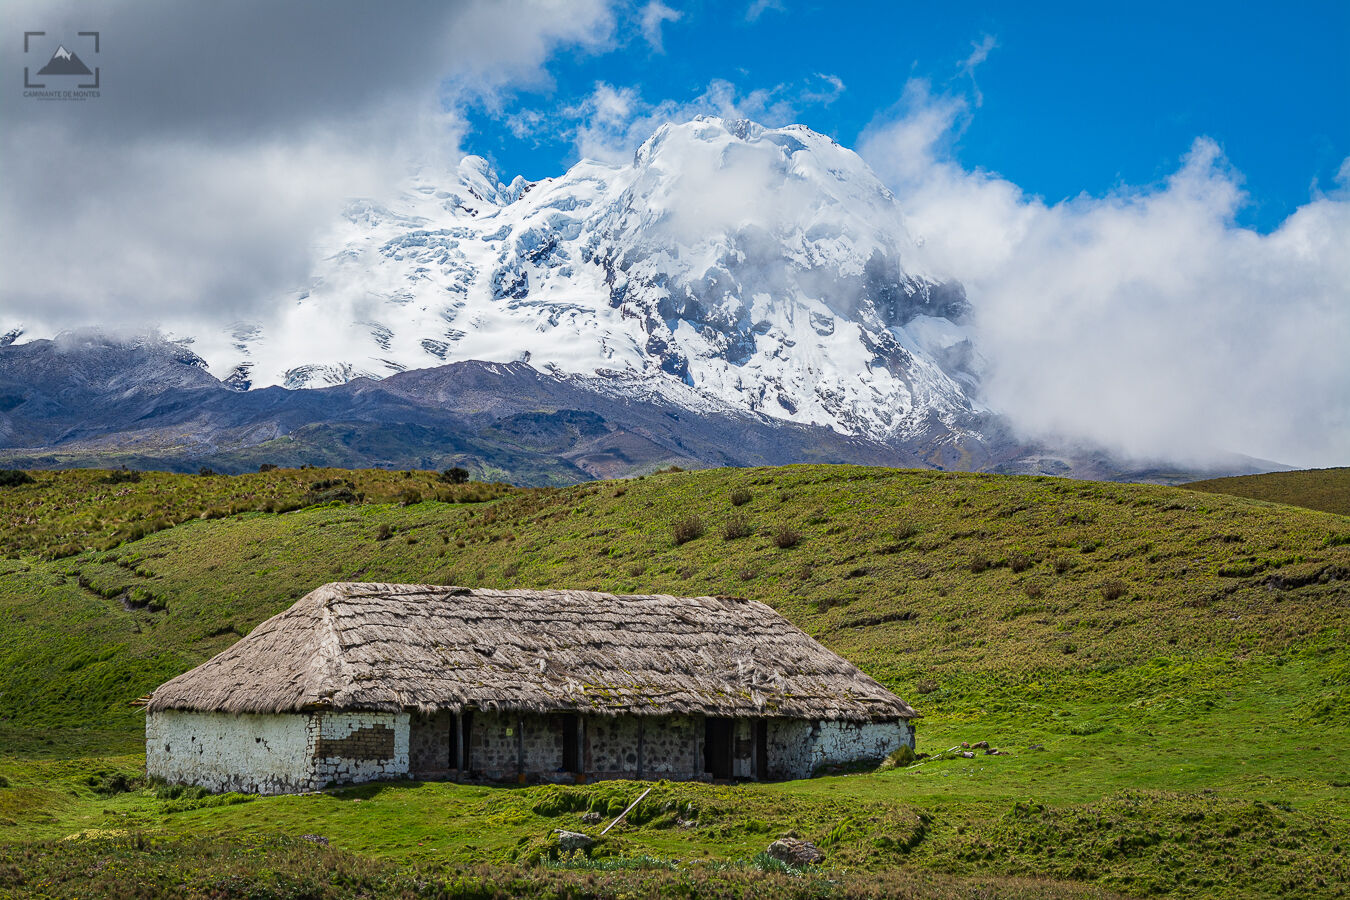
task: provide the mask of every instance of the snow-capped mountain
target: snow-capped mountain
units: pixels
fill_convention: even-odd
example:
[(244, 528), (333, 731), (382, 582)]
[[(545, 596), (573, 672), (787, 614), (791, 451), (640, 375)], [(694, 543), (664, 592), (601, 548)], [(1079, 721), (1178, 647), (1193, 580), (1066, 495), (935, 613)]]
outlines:
[(392, 202), (352, 202), (315, 265), (311, 284), (283, 301), (274, 320), (237, 324), (219, 350), (209, 338), (196, 344), (213, 372), (241, 391), (264, 386), (319, 387), (466, 360), (517, 362), (612, 393), (660, 395), (681, 405), (740, 410), (897, 443), (939, 444), (965, 434), (974, 416), (980, 362), (963, 325), (969, 310), (961, 285), (941, 282), (927, 273), (895, 199), (855, 153), (800, 125), (771, 130), (748, 121), (707, 118), (660, 127), (624, 166), (582, 161), (560, 178), (504, 184), (483, 158), (466, 157), (454, 172), (421, 171)]

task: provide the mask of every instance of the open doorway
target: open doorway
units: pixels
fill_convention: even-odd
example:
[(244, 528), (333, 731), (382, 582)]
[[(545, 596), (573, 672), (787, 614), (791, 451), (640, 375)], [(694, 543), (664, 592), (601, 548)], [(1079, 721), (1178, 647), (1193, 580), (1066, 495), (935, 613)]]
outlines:
[(733, 752), (734, 720), (729, 718), (705, 718), (704, 771), (715, 779), (731, 779), (733, 772)]
[(578, 747), (579, 741), (578, 730), (578, 716), (574, 714), (565, 714), (561, 716), (562, 746), (562, 771), (570, 773), (580, 772), (578, 761)]
[(464, 709), (459, 716), (459, 730), (460, 738), (458, 742), (460, 757), (459, 769), (462, 776), (473, 774), (474, 770), (472, 755), (472, 710)]

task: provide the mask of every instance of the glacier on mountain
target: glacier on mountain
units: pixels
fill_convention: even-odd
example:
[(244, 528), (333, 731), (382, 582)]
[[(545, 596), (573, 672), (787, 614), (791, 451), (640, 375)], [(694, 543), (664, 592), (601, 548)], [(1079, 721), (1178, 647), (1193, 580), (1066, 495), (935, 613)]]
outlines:
[(962, 287), (929, 274), (896, 200), (857, 154), (802, 126), (769, 129), (748, 121), (701, 117), (687, 123), (661, 126), (624, 166), (581, 161), (560, 178), (502, 183), (485, 159), (468, 156), (451, 172), (420, 170), (393, 201), (354, 201), (318, 254), (311, 281), (281, 304), (269, 321), (238, 323), (222, 339), (198, 342), (213, 371), (238, 390), (267, 386), (318, 387), (466, 360), (519, 362), (610, 391), (660, 395), (683, 405), (726, 407), (894, 442), (932, 441), (963, 433), (980, 411), (975, 398), (982, 362), (966, 328), (970, 311)]

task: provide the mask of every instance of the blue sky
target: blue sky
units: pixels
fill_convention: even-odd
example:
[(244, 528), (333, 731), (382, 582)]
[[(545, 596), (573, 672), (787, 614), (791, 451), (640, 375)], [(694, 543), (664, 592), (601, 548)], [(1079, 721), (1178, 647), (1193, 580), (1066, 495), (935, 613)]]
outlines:
[(719, 81), (767, 125), (798, 121), (854, 147), (869, 124), (894, 113), (909, 78), (927, 79), (935, 94), (956, 96), (968, 104), (949, 151), (964, 168), (990, 170), (1051, 203), (1083, 193), (1098, 197), (1122, 186), (1147, 188), (1173, 173), (1197, 136), (1211, 137), (1243, 180), (1248, 202), (1238, 211), (1238, 224), (1268, 232), (1308, 199), (1315, 185), (1329, 190), (1350, 145), (1350, 2), (1293, 2), (1263, 8), (1243, 3), (960, 4), (916, 3), (667, 3), (623, 12), (612, 41), (603, 47), (560, 52), (547, 63), (545, 81), (470, 109), (465, 149), (491, 158), (506, 179), (517, 173), (536, 178), (557, 174), (579, 157), (575, 131), (598, 84), (629, 92), (644, 104), (688, 111)]

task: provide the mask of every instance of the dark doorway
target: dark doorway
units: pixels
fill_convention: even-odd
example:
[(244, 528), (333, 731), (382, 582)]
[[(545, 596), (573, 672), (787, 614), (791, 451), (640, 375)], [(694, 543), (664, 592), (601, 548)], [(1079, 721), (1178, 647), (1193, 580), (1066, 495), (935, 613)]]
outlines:
[(760, 780), (768, 780), (768, 737), (767, 720), (760, 719), (755, 722), (754, 736), (755, 740), (755, 777)]
[(730, 779), (732, 775), (734, 720), (722, 718), (706, 718), (705, 723), (704, 762), (704, 770), (715, 779)]
[(562, 771), (574, 773), (579, 771), (578, 758), (578, 717), (574, 714), (564, 714), (562, 718)]
[(449, 767), (453, 770), (458, 770), (461, 765), (461, 746), (462, 733), (460, 722), (460, 716), (456, 714), (451, 714), (448, 738), (448, 751)]
[(463, 773), (473, 773), (472, 756), (472, 711), (464, 710), (460, 716), (460, 749), (462, 756), (460, 768)]

